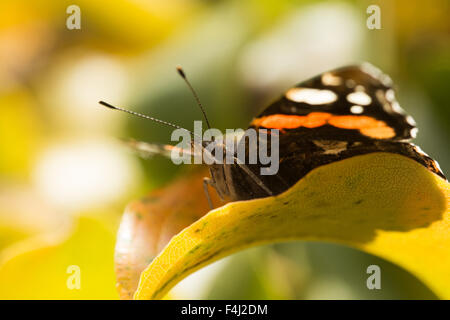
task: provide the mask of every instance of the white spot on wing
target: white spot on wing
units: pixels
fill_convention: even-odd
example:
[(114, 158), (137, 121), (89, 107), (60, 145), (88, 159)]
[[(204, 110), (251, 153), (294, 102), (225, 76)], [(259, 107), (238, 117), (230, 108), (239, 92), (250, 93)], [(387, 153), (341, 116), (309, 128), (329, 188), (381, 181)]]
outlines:
[(313, 105), (319, 105), (328, 104), (333, 102), (337, 100), (337, 95), (333, 91), (329, 90), (324, 90), (308, 88), (296, 88), (298, 87), (289, 89), (286, 93), (286, 98), (292, 101), (301, 103), (299, 102), (307, 103)]
[(380, 79), (382, 83), (386, 86), (391, 86), (393, 83), (392, 79), (386, 74), (382, 74), (381, 79)]
[(413, 128), (410, 130), (410, 134), (412, 138), (416, 138), (418, 133), (418, 128)]
[(382, 74), (381, 70), (369, 63), (366, 62), (361, 65), (361, 69), (366, 73), (375, 78), (380, 78), (378, 77)]
[[(405, 113), (404, 109), (402, 108), (396, 100), (394, 91), (393, 89), (389, 89), (385, 92), (381, 90), (377, 90), (376, 93), (377, 99), (382, 103), (383, 107), (386, 112), (393, 112), (398, 113), (404, 115)], [(407, 120), (411, 125), (415, 126), (415, 122), (412, 118)]]
[(327, 72), (323, 74), (321, 79), (323, 84), (325, 85), (332, 86), (337, 86), (341, 84), (342, 84), (342, 78), (338, 76), (336, 76), (329, 72)]
[(401, 114), (405, 114), (405, 111), (400, 106), (398, 102), (396, 101), (395, 101), (391, 103), (392, 109), (393, 111)]
[(393, 83), (390, 77), (382, 72), (381, 70), (371, 64), (366, 62), (361, 65), (361, 70), (368, 74), (374, 78), (380, 80), (385, 86), (389, 86)]
[(362, 106), (358, 105), (354, 105), (350, 108), (350, 112), (354, 114), (360, 114), (364, 112), (364, 108)]
[(377, 90), (376, 91), (376, 96), (378, 100), (383, 107), (384, 111), (389, 112), (387, 113), (392, 113), (392, 108), (391, 104), (387, 101), (387, 92), (386, 94), (384, 90), (379, 89)]
[(371, 97), (367, 94), (365, 92), (359, 91), (358, 92), (354, 92), (347, 95), (347, 100), (352, 103), (359, 105), (369, 105), (372, 101)]
[(391, 102), (395, 101), (395, 94), (393, 89), (388, 89), (386, 92), (385, 96), (388, 101)]
[(406, 120), (408, 123), (409, 124), (413, 126), (416, 126), (416, 123), (413, 117), (408, 115), (406, 118)]

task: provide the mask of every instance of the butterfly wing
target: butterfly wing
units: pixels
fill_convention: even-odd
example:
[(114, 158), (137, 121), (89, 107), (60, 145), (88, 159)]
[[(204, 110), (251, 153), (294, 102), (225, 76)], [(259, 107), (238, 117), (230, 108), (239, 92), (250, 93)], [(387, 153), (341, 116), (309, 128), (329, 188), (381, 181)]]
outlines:
[(375, 139), (397, 141), (405, 141), (415, 137), (417, 130), (413, 118), (405, 113), (396, 100), (391, 79), (374, 66), (366, 63), (358, 66), (349, 66), (327, 72), (301, 83), (285, 92), (283, 96), (267, 108), (256, 118), (251, 122), (251, 127), (260, 128), (274, 128), (294, 133), (298, 132), (303, 136), (319, 136), (325, 139), (337, 138), (341, 140), (360, 140)]
[[(279, 156), (279, 169), (276, 175), (260, 175), (261, 180), (276, 194), (281, 193), (293, 185), (314, 168), (355, 156), (376, 152), (386, 152), (400, 154), (413, 159), (445, 179), (437, 163), (409, 141), (417, 132), (414, 120), (406, 114), (396, 101), (391, 79), (372, 65), (366, 63), (359, 66), (349, 66), (327, 72), (301, 83), (285, 92), (283, 96), (272, 104), (251, 122), (250, 128), (256, 129), (260, 133), (262, 129), (266, 129), (269, 136), (278, 135), (279, 145), (276, 150), (271, 150), (270, 140), (259, 135), (258, 148), (264, 145), (269, 149), (269, 155), (276, 151)], [(231, 166), (228, 180), (233, 199), (245, 199), (268, 196), (253, 184), (238, 168)], [(248, 166), (256, 174), (260, 174), (261, 164)]]
[[(439, 176), (445, 178), (437, 163), (409, 141), (418, 133), (413, 118), (405, 113), (396, 100), (391, 79), (374, 66), (365, 63), (358, 66), (350, 66), (326, 72), (287, 90), (280, 99), (273, 103), (251, 122), (249, 129), (256, 129), (258, 134), (258, 143), (248, 143), (246, 148), (248, 157), (248, 151), (266, 147), (272, 156), (275, 151), (278, 156), (271, 159), (280, 163), (276, 175), (261, 175), (262, 163), (246, 165), (274, 195), (286, 190), (315, 168), (351, 157), (376, 152), (386, 152), (400, 154), (415, 160)], [(223, 171), (231, 198), (237, 200), (265, 197), (267, 193), (254, 183), (241, 169), (234, 165), (225, 165)], [(271, 147), (271, 139), (276, 134), (279, 143), (276, 149)], [(261, 135), (264, 129), (268, 135)]]

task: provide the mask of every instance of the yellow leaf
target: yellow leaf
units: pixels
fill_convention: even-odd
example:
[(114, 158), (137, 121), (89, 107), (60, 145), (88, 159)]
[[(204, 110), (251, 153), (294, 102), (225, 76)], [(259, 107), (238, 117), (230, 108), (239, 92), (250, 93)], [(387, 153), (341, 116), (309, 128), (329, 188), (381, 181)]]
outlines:
[(40, 242), (35, 238), (30, 238), (27, 245), (22, 246), (16, 250), (16, 254), (8, 254), (9, 258), (5, 258), (0, 264), (0, 299), (117, 299), (118, 297), (114, 284), (113, 260), (114, 238), (114, 233), (98, 221), (87, 218), (80, 218), (77, 226), (67, 238), (56, 234), (52, 237), (39, 237)]
[(142, 274), (138, 289), (135, 294), (135, 299), (159, 299), (178, 282), (189, 274), (214, 261), (239, 250), (264, 243), (291, 240), (318, 240), (344, 244), (384, 258), (406, 269), (419, 278), (442, 298), (450, 298), (450, 214), (448, 210), (449, 196), (449, 184), (413, 160), (399, 155), (384, 153), (374, 153), (344, 160), (320, 167), (312, 171), (286, 192), (275, 197), (230, 203), (209, 213), (175, 236)]

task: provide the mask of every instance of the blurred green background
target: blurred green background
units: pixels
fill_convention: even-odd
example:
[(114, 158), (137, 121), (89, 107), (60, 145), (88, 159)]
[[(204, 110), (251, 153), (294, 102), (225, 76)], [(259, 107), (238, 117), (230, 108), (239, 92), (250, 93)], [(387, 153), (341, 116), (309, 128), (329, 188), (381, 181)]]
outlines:
[[(101, 108), (96, 102), (103, 100), (191, 128), (201, 115), (189, 91), (174, 69), (177, 64), (182, 65), (205, 105), (211, 122), (216, 128), (245, 128), (254, 114), (290, 86), (318, 73), (347, 64), (369, 61), (390, 75), (397, 87), (400, 105), (416, 119), (420, 131), (415, 143), (437, 160), (446, 174), (450, 164), (450, 109), (448, 102), (450, 75), (450, 45), (449, 0), (413, 1), (304, 1), (234, 0), (228, 1), (184, 0), (48, 1), (3, 0), (0, 5), (0, 261), (17, 261), (23, 268), (15, 267), (14, 289), (3, 281), (0, 267), (0, 298), (118, 298), (114, 288), (113, 253), (115, 233), (125, 204), (154, 188), (168, 183), (183, 169), (162, 158), (143, 160), (119, 143), (118, 137), (170, 144), (171, 130), (143, 120)], [(412, 276), (394, 265), (352, 249), (329, 244), (296, 242), (266, 246), (242, 252), (195, 273), (174, 288), (172, 298), (299, 299), (435, 299), (434, 294)], [(94, 274), (80, 292), (69, 292), (65, 286), (67, 264), (82, 265), (82, 272)], [(372, 264), (380, 265), (382, 270), (382, 290), (368, 290), (366, 268)], [(373, 3), (381, 7), (381, 30), (370, 30), (366, 27), (367, 7)], [(66, 8), (74, 3), (81, 8), (81, 30), (68, 30)], [(65, 246), (54, 245), (61, 238), (70, 237)]]

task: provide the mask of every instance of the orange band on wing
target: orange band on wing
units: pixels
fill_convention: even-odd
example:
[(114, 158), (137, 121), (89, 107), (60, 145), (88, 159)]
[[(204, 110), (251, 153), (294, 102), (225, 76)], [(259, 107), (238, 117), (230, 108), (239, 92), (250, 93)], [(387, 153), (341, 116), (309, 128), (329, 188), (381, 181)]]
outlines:
[(386, 127), (368, 128), (360, 129), (359, 131), (364, 135), (372, 138), (379, 139), (387, 139), (391, 138), (395, 136), (395, 131), (392, 127), (384, 126)]
[(252, 121), (252, 125), (259, 127), (263, 127), (273, 129), (292, 129), (300, 127), (306, 127), (310, 128), (319, 127), (325, 125), (327, 121), (332, 115), (328, 113), (317, 112), (313, 112), (305, 116), (278, 114), (257, 118)]
[(329, 113), (321, 112), (313, 112), (304, 116), (294, 115), (276, 114), (254, 119), (251, 124), (257, 127), (263, 127), (271, 129), (277, 129), (281, 130), (286, 129), (293, 129), (301, 127), (314, 128), (328, 124), (338, 128), (347, 129), (355, 129), (360, 131), (360, 133), (369, 137), (379, 139), (388, 139), (395, 136), (395, 131), (384, 122), (367, 116), (349, 115), (333, 115)]
[(347, 115), (343, 116), (335, 116), (329, 119), (328, 123), (333, 126), (346, 129), (354, 129), (373, 128), (377, 128), (386, 126), (385, 122), (366, 116)]

